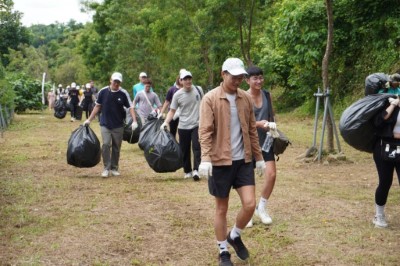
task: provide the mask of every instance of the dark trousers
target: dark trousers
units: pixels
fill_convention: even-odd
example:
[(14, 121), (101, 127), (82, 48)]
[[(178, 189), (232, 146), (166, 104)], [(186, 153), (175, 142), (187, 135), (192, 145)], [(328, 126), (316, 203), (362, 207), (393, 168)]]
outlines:
[(198, 138), (198, 127), (196, 127), (188, 130), (184, 129), (178, 129), (179, 139), (179, 144), (183, 154), (183, 161), (184, 173), (188, 173), (192, 172), (191, 161), (191, 148), (193, 151), (194, 160), (193, 165), (193, 170), (197, 170), (201, 160), (201, 153), (200, 146)]
[(78, 106), (78, 103), (72, 102), (70, 102), (71, 114), (71, 118), (76, 118), (76, 114)]
[(397, 176), (400, 183), (400, 163), (397, 163), (383, 160), (381, 154), (381, 144), (379, 139), (376, 144), (374, 149), (373, 156), (376, 166), (379, 178), (379, 183), (375, 193), (375, 203), (380, 206), (386, 205), (387, 200), (389, 191), (391, 187), (393, 180), (394, 169), (396, 169)]
[(179, 118), (175, 119), (177, 120), (171, 120), (169, 124), (170, 132), (174, 137), (176, 139), (177, 128), (179, 123)]

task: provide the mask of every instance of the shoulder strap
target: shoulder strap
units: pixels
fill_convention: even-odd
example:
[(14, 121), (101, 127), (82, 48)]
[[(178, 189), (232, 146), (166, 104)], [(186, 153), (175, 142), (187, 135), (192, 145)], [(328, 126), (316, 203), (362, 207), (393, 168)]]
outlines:
[(196, 89), (200, 97), (200, 99), (202, 99), (202, 95), (199, 88), (195, 85), (194, 86)]
[(155, 109), (153, 107), (153, 106), (150, 102), (144, 89), (143, 91), (141, 91), (146, 99), (149, 105), (154, 112)]
[(269, 114), (270, 116), (269, 121), (274, 122), (274, 116), (272, 106), (272, 101), (270, 95), (270, 93), (268, 91), (264, 90), (262, 90), (266, 97), (268, 101), (268, 108)]

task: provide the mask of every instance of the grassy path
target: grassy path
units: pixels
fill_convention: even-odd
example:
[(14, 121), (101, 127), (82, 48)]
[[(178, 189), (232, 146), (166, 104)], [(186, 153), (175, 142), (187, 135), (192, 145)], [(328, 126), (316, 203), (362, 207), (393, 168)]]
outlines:
[[(67, 143), (70, 133), (80, 124), (54, 118), (50, 111), (40, 113), (17, 115), (12, 125), (0, 140), (0, 265), (217, 265), (217, 252), (213, 230), (214, 199), (208, 194), (206, 179), (196, 182), (183, 179), (182, 170), (168, 174), (156, 174), (149, 168), (140, 149), (135, 145), (123, 143), (120, 165), (121, 177), (100, 178), (101, 164), (89, 169), (75, 168), (66, 164)], [(304, 152), (312, 139), (313, 120), (281, 115), (278, 125), (294, 143), (277, 162), (278, 174), (276, 186), (270, 201), (270, 211), (274, 221), (273, 225), (268, 227), (261, 225), (257, 219), (254, 228), (244, 230), (243, 239), (252, 255), (248, 262), (241, 262), (234, 258), (235, 265), (400, 265), (398, 251), (400, 247), (400, 194), (398, 182), (394, 182), (389, 197), (387, 211), (390, 227), (385, 230), (374, 229), (371, 222), (374, 212), (374, 193), (377, 180), (375, 168), (370, 154), (356, 152), (342, 142), (344, 152), (351, 162), (333, 162), (329, 164), (305, 163), (296, 160), (296, 156)], [(240, 205), (236, 193), (232, 191), (228, 225), (233, 226), (234, 214)], [(100, 138), (99, 126), (95, 121), (92, 126)], [(258, 177), (258, 192), (263, 181)]]

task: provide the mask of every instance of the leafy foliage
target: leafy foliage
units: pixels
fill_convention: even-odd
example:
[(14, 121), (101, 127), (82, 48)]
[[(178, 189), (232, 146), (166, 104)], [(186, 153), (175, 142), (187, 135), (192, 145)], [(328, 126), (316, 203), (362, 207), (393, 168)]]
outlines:
[(20, 74), (13, 77), (9, 77), (10, 82), (12, 89), (15, 93), (14, 103), (16, 112), (20, 113), (24, 112), (28, 110), (41, 110), (43, 107), (42, 103), (41, 82), (37, 80), (30, 78), (24, 74)]

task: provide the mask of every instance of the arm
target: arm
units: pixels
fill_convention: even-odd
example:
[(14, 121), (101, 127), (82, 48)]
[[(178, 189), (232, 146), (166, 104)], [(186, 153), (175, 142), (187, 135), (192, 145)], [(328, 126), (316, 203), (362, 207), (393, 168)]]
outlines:
[(165, 101), (160, 111), (160, 113), (162, 113), (167, 109), (170, 104), (170, 101), (166, 100)]
[(212, 142), (212, 136), (214, 132), (215, 122), (213, 111), (209, 97), (205, 97), (201, 102), (200, 109), (199, 132), (199, 140), (201, 147), (201, 162), (211, 162)]

